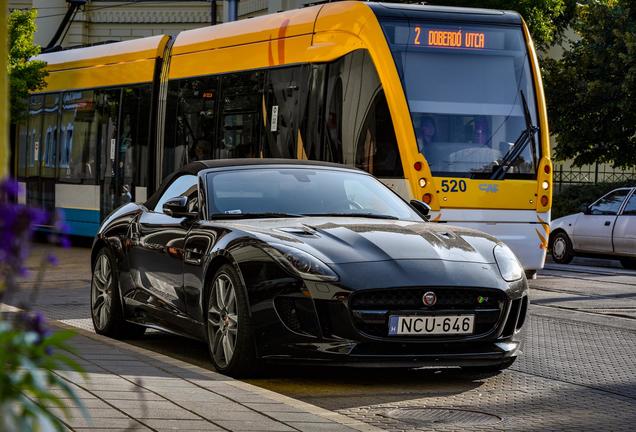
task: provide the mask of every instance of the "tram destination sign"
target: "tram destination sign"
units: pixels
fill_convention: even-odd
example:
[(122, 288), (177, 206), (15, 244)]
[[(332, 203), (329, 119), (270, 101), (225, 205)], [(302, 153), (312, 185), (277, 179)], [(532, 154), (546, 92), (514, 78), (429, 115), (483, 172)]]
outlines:
[(415, 48), (437, 48), (471, 50), (506, 50), (506, 30), (493, 27), (479, 26), (454, 26), (430, 24), (419, 24), (415, 23), (407, 24), (387, 23), (384, 27), (390, 42), (399, 45), (405, 45)]

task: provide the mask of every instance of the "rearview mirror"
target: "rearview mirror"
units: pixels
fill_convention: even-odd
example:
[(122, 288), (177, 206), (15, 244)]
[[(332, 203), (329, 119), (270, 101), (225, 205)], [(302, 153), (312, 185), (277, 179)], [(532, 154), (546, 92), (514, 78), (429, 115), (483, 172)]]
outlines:
[(411, 207), (426, 220), (428, 221), (430, 218), (429, 214), (431, 210), (431, 207), (427, 204), (422, 201), (418, 200), (411, 200), (410, 203)]
[(187, 197), (183, 196), (179, 196), (168, 199), (163, 205), (163, 213), (169, 216), (174, 217), (181, 217), (192, 218), (197, 216), (199, 214), (196, 212), (190, 212), (188, 206), (188, 201)]
[(585, 214), (590, 214), (590, 209), (588, 204), (582, 204), (580, 207), (580, 211)]

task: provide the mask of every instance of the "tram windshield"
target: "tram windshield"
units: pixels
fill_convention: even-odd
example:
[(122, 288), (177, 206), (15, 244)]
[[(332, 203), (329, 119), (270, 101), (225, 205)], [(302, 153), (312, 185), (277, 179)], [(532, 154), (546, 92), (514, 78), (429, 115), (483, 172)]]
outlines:
[[(534, 86), (527, 51), (521, 27), (434, 24), (429, 22), (386, 21), (382, 24), (393, 54), (407, 98), (417, 140), (418, 151), (423, 154), (434, 176), (477, 178), (489, 178), (502, 163), (518, 138), (529, 127), (524, 115), (523, 94), (526, 98), (532, 124), (537, 125)], [(540, 150), (537, 135), (511, 163), (504, 178), (535, 179)]]

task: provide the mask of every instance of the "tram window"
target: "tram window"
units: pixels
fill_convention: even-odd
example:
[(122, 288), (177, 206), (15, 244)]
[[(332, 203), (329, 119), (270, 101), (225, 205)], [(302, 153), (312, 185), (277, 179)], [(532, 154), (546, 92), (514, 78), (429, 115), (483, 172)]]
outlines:
[(62, 112), (60, 124), (59, 169), (57, 178), (61, 181), (77, 183), (94, 184), (96, 180), (97, 140), (97, 131), (98, 127), (95, 110), (95, 99), (93, 90), (86, 91), (75, 91), (63, 93), (62, 98)]
[(136, 87), (124, 88), (122, 96), (121, 117), (121, 127), (119, 131), (119, 165), (122, 171), (122, 186), (126, 187), (129, 193), (133, 194), (136, 186), (147, 186), (148, 178), (149, 154), (150, 120), (150, 108), (151, 89), (149, 85)]
[(398, 149), (397, 142), (385, 94), (381, 90), (376, 96), (370, 108), (359, 137), (356, 149), (356, 166), (376, 176), (383, 177), (404, 177)]
[(248, 72), (225, 75), (221, 80), (221, 113), (219, 137), (219, 158), (260, 157), (260, 123), (262, 107), (263, 72), (259, 72)]
[(301, 86), (301, 100), (300, 105), (303, 112), (302, 120), (300, 126), (300, 134), (302, 142), (297, 145), (303, 145), (305, 156), (309, 159), (313, 160), (334, 161), (334, 159), (328, 151), (327, 153), (327, 147), (322, 145), (323, 139), (323, 129), (319, 125), (325, 125), (324, 114), (324, 90), (326, 70), (327, 66), (323, 64), (321, 65), (311, 65), (311, 71), (307, 86)]
[(39, 166), (41, 158), (40, 156), (41, 152), (42, 122), (44, 103), (44, 96), (40, 95), (31, 96), (29, 107), (28, 134), (28, 141), (26, 155), (26, 177), (39, 176)]
[(377, 72), (367, 51), (357, 50), (329, 64), (326, 76), (326, 99), (324, 104), (323, 137), (321, 148), (312, 147), (309, 154), (311, 158), (332, 161), (360, 167), (376, 175), (390, 177), (403, 177), (397, 144), (388, 107)]
[(265, 94), (263, 95), (265, 99), (264, 104), (265, 109), (264, 116), (265, 136), (263, 150), (263, 157), (284, 158), (291, 158), (296, 156), (296, 139), (298, 135), (300, 103), (302, 99), (300, 88), (306, 85), (309, 68), (305, 66), (295, 66), (278, 69), (269, 70)]
[(28, 132), (28, 118), (25, 116), (20, 118), (17, 124), (17, 167), (16, 174), (18, 178), (22, 178), (26, 176), (27, 158)]
[(165, 177), (182, 166), (183, 162), (180, 158), (177, 162), (175, 156), (175, 149), (177, 146), (176, 136), (177, 130), (177, 111), (179, 92), (179, 80), (173, 80), (168, 83), (166, 106), (166, 110), (164, 122), (163, 155), (163, 168), (162, 175)]
[(180, 80), (179, 88), (175, 155), (175, 159), (183, 165), (191, 161), (211, 159), (213, 155), (213, 144), (215, 140), (215, 133), (217, 118), (218, 77), (213, 76)]
[(43, 114), (42, 141), (40, 144), (41, 162), (41, 177), (55, 177), (57, 166), (59, 128), (60, 94), (47, 94), (45, 98)]

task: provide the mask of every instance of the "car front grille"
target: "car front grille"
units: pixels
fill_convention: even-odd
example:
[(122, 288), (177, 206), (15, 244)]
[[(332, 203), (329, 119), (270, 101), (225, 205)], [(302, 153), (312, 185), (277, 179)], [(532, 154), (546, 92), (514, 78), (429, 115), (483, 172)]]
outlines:
[[(426, 287), (415, 288), (372, 289), (353, 292), (349, 299), (349, 307), (352, 314), (355, 327), (361, 332), (371, 336), (380, 337), (388, 337), (388, 320), (390, 315), (465, 314), (475, 314), (474, 332), (472, 336), (486, 335), (495, 329), (506, 306), (507, 298), (506, 294), (501, 290), (482, 288)], [(430, 291), (434, 292), (437, 298), (435, 305), (431, 306), (425, 306), (423, 300), (424, 294)], [(425, 339), (465, 339), (467, 335), (426, 335)], [(418, 338), (411, 336), (391, 336), (392, 339), (399, 338)]]

